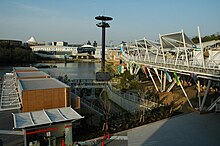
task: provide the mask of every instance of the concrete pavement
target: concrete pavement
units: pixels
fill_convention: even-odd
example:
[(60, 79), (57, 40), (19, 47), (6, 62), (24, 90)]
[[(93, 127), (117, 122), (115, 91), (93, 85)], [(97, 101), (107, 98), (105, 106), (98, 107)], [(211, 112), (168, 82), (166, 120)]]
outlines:
[(220, 131), (220, 113), (213, 113), (205, 114), (201, 115), (197, 113), (189, 113), (191, 114), (186, 114), (152, 123), (147, 125), (132, 129), (132, 130), (128, 131), (128, 146), (150, 146), (148, 145), (155, 146), (182, 146), (193, 146), (197, 145), (202, 146), (220, 146), (220, 139), (219, 135)]

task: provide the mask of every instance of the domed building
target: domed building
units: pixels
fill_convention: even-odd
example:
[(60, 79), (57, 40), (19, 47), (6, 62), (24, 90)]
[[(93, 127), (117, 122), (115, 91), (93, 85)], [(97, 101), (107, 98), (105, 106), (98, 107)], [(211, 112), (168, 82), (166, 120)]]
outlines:
[(94, 47), (95, 46), (89, 45), (84, 45), (82, 46), (78, 48), (77, 47), (77, 52), (80, 53), (88, 53), (90, 55), (94, 55), (96, 50)]

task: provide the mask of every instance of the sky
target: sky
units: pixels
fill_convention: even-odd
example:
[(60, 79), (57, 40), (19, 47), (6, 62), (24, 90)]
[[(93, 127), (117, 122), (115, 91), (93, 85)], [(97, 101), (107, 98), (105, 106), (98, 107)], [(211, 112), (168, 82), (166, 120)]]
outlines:
[(0, 39), (14, 39), (26, 41), (32, 36), (34, 36), (38, 42), (65, 41), (72, 43), (86, 43), (89, 39), (91, 42), (96, 41), (101, 44), (101, 29), (96, 26), (99, 21), (95, 20), (95, 17), (101, 15), (110, 16), (114, 19), (109, 22), (110, 26), (107, 30), (106, 37), (106, 44), (112, 43), (117, 44), (122, 41), (131, 42), (145, 37), (151, 40), (159, 40), (159, 34), (163, 34), (181, 31), (183, 29), (188, 36), (193, 37), (197, 35), (197, 26), (199, 26), (202, 36), (213, 34), (220, 31), (220, 13), (219, 8), (220, 4), (220, 0), (0, 0)]

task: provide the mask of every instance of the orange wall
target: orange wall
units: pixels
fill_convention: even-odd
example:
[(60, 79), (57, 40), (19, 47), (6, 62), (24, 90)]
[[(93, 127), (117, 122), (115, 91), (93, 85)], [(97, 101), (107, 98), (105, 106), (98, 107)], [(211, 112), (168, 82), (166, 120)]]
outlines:
[(65, 92), (70, 92), (70, 90), (65, 88), (61, 88), (55, 89), (55, 88), (53, 89), (34, 90), (27, 91), (23, 91), (22, 94), (22, 101), (23, 105), (22, 112), (39, 111), (37, 110), (48, 109), (65, 107), (69, 106), (70, 101), (71, 103), (69, 93), (68, 94)]

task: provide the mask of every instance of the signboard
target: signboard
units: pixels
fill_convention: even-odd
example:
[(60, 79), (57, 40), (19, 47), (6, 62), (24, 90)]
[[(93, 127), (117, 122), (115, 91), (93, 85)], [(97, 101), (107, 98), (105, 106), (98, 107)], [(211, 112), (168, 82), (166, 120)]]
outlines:
[(96, 81), (110, 81), (110, 72), (96, 72)]

